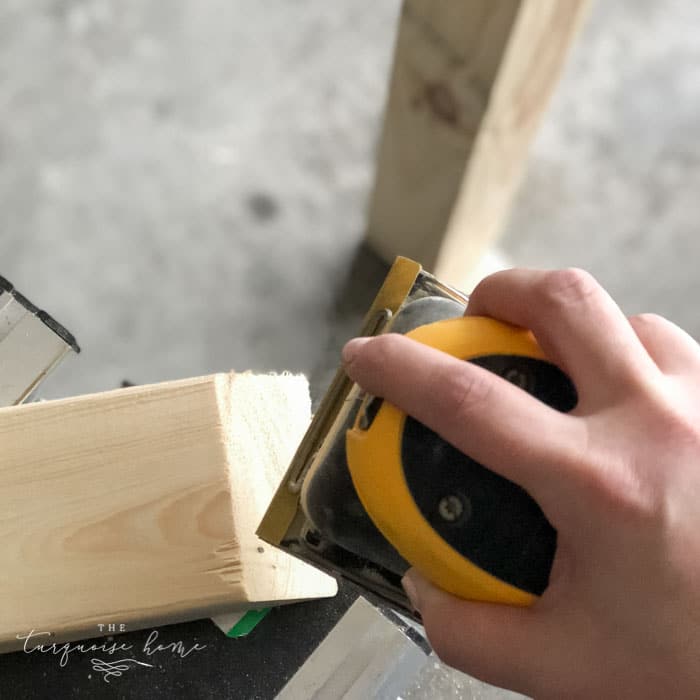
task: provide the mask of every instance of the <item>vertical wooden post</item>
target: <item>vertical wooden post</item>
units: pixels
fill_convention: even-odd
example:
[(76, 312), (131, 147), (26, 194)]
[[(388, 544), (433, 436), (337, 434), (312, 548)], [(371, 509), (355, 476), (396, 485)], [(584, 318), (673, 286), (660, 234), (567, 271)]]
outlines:
[(538, 121), (553, 89), (588, 0), (405, 0), (401, 17), (368, 224), (368, 242), (387, 262), (399, 254), (414, 258), (445, 280), (458, 285), (499, 232), (504, 222)]

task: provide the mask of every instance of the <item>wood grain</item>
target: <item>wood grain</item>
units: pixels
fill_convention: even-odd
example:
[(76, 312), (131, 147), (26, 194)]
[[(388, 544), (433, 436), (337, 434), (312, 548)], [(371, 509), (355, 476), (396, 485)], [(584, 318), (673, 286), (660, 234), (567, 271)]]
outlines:
[(444, 280), (458, 286), (487, 246), (491, 244), (503, 225), (526, 158), (528, 146), (557, 79), (588, 0), (459, 0), (405, 0), (400, 23), (368, 222), (367, 242), (389, 263), (398, 254), (415, 259)]
[(253, 533), (308, 424), (311, 409), (304, 377), (222, 374), (0, 410), (0, 645), (3, 651), (22, 646), (17, 637), (34, 629), (53, 633), (51, 642), (99, 635), (97, 624), (125, 624), (129, 630), (161, 623), (195, 618), (233, 609), (335, 594), (335, 580), (260, 541)]

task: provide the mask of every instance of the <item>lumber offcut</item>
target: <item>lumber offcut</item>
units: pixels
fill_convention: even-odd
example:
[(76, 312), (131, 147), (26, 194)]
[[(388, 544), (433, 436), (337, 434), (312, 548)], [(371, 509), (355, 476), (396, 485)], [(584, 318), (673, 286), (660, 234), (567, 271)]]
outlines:
[(0, 409), (0, 650), (22, 647), (21, 637), (32, 631), (52, 633), (45, 643), (99, 636), (101, 624), (128, 630), (211, 615), (222, 611), (334, 595), (337, 586), (332, 578), (262, 542), (253, 534), (308, 424), (310, 413), (308, 387), (304, 377), (230, 373)]
[(460, 287), (467, 273), (504, 225), (534, 132), (554, 87), (588, 0), (404, 0), (380, 145), (374, 189), (370, 206), (367, 235), (370, 246), (390, 263), (397, 254), (411, 257), (446, 281)]

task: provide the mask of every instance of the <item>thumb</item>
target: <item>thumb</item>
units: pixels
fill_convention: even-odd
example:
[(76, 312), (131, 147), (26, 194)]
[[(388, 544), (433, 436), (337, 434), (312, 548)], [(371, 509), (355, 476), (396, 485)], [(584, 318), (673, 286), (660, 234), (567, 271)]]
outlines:
[(547, 656), (543, 646), (547, 641), (541, 631), (540, 617), (533, 609), (463, 600), (448, 593), (432, 584), (414, 569), (410, 569), (402, 580), (402, 585), (414, 608), (421, 614), (428, 638), (436, 654), (447, 664), (492, 684), (525, 692), (532, 691), (529, 679), (542, 677), (541, 660)]

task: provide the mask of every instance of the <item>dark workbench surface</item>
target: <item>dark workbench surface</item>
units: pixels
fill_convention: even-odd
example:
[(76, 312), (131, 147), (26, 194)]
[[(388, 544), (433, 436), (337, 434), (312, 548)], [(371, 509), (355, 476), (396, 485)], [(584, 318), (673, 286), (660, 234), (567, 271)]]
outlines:
[[(357, 596), (357, 592), (351, 584), (341, 583), (339, 593), (335, 598), (274, 608), (247, 637), (229, 640), (209, 619), (157, 628), (158, 638), (149, 648), (181, 641), (186, 652), (196, 644), (206, 647), (181, 658), (169, 650), (154, 653), (150, 658), (143, 649), (153, 629), (115, 635), (114, 642), (132, 645), (132, 650), (112, 655), (77, 651), (69, 654), (67, 663), (62, 668), (60, 655), (18, 652), (0, 656), (0, 699), (11, 700), (89, 698), (158, 700), (162, 698), (267, 700), (274, 697), (336, 623)], [(133, 665), (119, 677), (110, 677), (106, 683), (103, 674), (92, 669), (91, 659), (94, 655), (109, 661), (129, 657), (153, 664), (153, 668)], [(98, 644), (106, 642), (105, 638), (93, 640)]]

